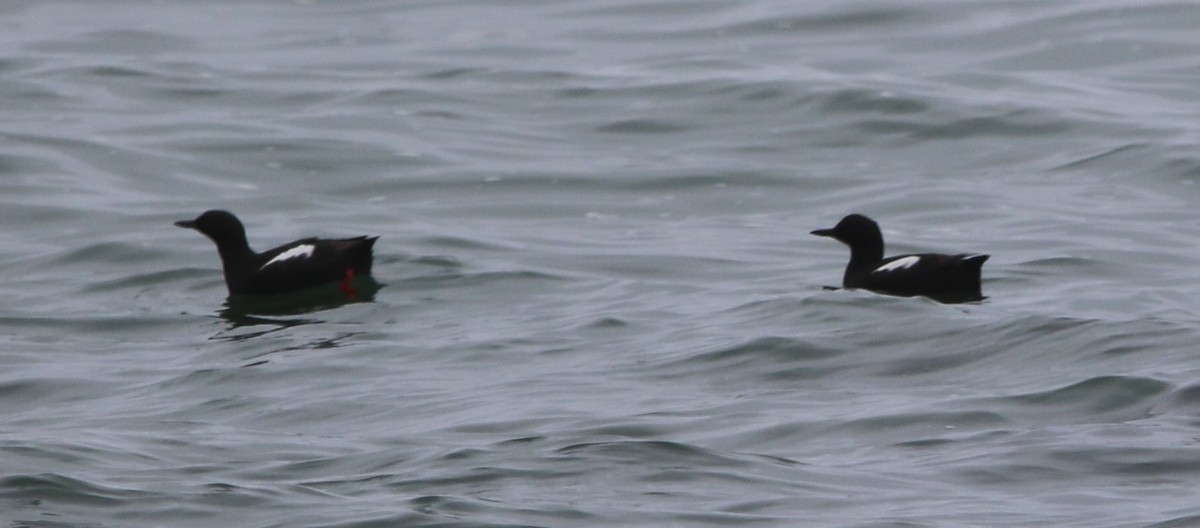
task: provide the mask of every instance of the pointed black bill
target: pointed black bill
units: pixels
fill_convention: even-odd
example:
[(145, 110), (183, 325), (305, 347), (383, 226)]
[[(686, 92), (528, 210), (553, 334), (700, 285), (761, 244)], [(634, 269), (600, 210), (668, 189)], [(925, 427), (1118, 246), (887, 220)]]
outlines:
[(197, 226), (194, 220), (182, 220), (174, 223), (175, 226), (183, 228), (188, 228), (193, 229)]
[(820, 229), (812, 231), (810, 234), (818, 236), (827, 237), (834, 237), (834, 229), (830, 229)]

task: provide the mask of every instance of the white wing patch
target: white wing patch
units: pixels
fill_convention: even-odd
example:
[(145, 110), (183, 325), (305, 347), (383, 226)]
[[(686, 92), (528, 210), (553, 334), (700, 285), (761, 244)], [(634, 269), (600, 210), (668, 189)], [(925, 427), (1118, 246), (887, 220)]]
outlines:
[(874, 270), (873, 273), (880, 273), (909, 268), (921, 261), (919, 256), (912, 255), (897, 259), (879, 267)]
[(307, 258), (311, 257), (316, 247), (310, 244), (302, 244), (285, 251), (276, 256), (264, 264), (259, 270), (263, 269), (273, 264), (296, 258)]

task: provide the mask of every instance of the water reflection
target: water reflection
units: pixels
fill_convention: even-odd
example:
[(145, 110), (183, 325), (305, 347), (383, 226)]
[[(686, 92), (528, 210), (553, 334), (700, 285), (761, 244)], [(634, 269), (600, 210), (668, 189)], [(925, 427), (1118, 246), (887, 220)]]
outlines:
[[(212, 339), (235, 342), (259, 337), (282, 330), (302, 325), (324, 323), (324, 319), (303, 316), (351, 304), (373, 302), (375, 295), (383, 286), (368, 277), (355, 279), (355, 292), (347, 293), (335, 285), (324, 286), (286, 294), (256, 297), (246, 296), (229, 296), (217, 315), (228, 324), (226, 330)], [(250, 327), (257, 328), (252, 331), (237, 332)]]
[[(981, 304), (989, 298), (976, 291), (968, 290), (925, 294), (919, 295), (898, 295), (885, 292), (878, 292), (864, 289), (863, 291), (868, 291), (872, 293), (893, 297), (921, 297), (930, 299), (943, 304)], [(822, 291), (854, 290), (851, 289), (829, 286), (822, 286)]]

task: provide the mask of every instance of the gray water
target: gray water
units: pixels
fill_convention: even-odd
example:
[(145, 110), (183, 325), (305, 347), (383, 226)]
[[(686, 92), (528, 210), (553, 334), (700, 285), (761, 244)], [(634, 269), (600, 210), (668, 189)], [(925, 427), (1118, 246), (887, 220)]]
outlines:
[[(1135, 0), (892, 2), (730, 0), (69, 2), (16, 0), (0, 4), (0, 450), (0, 520), (10, 527), (757, 526), (904, 527), (1179, 527), (1200, 525), (1200, 220), (1200, 4)], [(376, 235), (376, 292), (357, 301), (253, 312), (229, 303), (212, 243), (171, 223), (219, 206), (240, 214), (260, 251), (303, 236)], [(807, 235), (854, 211), (881, 222), (890, 252), (986, 252), (983, 302), (954, 305), (835, 289), (849, 252), (834, 241)]]

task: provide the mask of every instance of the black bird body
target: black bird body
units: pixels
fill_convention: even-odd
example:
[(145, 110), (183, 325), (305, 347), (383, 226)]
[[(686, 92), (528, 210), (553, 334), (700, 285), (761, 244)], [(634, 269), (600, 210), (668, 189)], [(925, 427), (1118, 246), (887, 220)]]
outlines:
[(355, 277), (370, 275), (373, 257), (373, 246), (378, 237), (359, 237), (343, 239), (306, 238), (288, 243), (261, 253), (254, 252), (249, 246), (243, 225), (237, 217), (226, 211), (210, 209), (195, 219), (176, 222), (176, 226), (194, 229), (209, 237), (216, 244), (223, 266), (225, 281), (230, 295), (267, 295), (291, 292), (345, 280), (343, 290), (349, 289), (349, 281)]
[(981, 267), (990, 255), (978, 254), (911, 254), (884, 258), (884, 244), (881, 231), (875, 222), (863, 215), (851, 214), (842, 219), (834, 228), (811, 231), (814, 235), (834, 238), (850, 247), (851, 256), (843, 277), (843, 287), (861, 289), (899, 296), (925, 296), (940, 300), (979, 300), (983, 298), (980, 285)]

